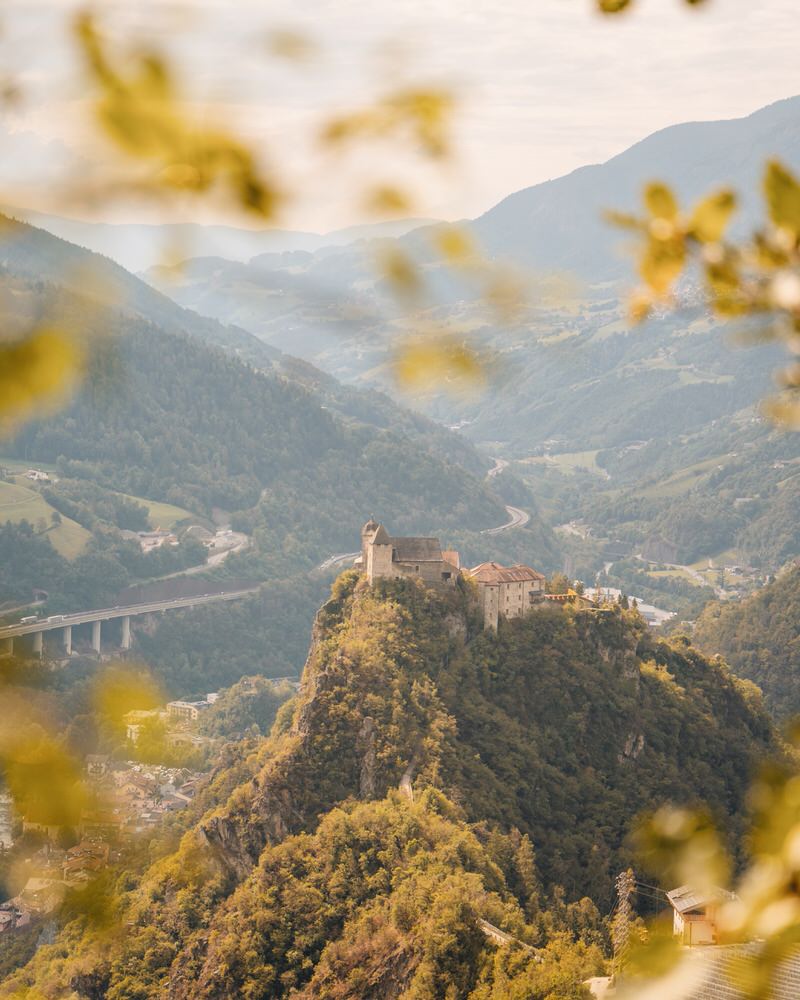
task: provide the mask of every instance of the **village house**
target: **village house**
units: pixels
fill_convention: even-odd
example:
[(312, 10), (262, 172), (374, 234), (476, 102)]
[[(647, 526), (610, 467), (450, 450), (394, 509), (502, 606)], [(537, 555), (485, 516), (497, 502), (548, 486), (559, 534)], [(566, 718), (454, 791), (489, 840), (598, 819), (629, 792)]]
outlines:
[(673, 910), (673, 934), (685, 946), (714, 945), (718, 943), (717, 915), (720, 908), (725, 902), (735, 898), (734, 894), (722, 889), (715, 889), (702, 893), (695, 890), (689, 886), (684, 885), (666, 893)]
[(425, 583), (454, 585), (460, 573), (460, 560), (457, 552), (442, 550), (439, 539), (431, 537), (390, 537), (383, 525), (371, 518), (363, 527), (361, 534), (361, 555), (355, 562), (355, 566), (365, 573), (370, 583), (379, 578), (394, 578), (409, 577), (422, 579)]
[(147, 553), (166, 545), (175, 547), (179, 544), (179, 540), (173, 532), (158, 528), (153, 531), (140, 531), (135, 533), (138, 540), (142, 552)]
[(484, 620), (484, 627), (497, 630), (499, 617), (512, 618), (519, 617), (543, 601), (545, 597), (545, 576), (528, 566), (520, 565), (505, 567), (496, 562), (486, 562), (466, 571), (465, 575), (474, 580), (478, 587)]
[[(177, 700), (168, 703), (166, 707), (170, 719), (176, 719), (190, 721), (196, 721), (199, 717), (200, 713), (209, 707), (214, 701), (207, 699), (201, 701), (191, 702)], [(213, 699), (216, 700), (216, 694)]]

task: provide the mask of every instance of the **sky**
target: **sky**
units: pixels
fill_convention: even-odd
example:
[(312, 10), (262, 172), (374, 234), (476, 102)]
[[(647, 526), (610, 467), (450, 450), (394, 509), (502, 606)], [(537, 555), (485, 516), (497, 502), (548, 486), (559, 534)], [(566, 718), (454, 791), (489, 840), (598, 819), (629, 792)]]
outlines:
[[(609, 157), (655, 130), (682, 121), (739, 117), (800, 90), (797, 71), (797, 0), (709, 0), (699, 11), (676, 0), (638, 0), (634, 12), (614, 19), (594, 14), (591, 0), (381, 0), (269, 0), (197, 0), (138, 0), (133, 4), (107, 0), (92, 7), (113, 44), (156, 47), (167, 53), (178, 73), (191, 113), (242, 134), (293, 198), (279, 222), (282, 227), (321, 231), (365, 220), (362, 190), (371, 180), (400, 185), (414, 193), (413, 215), (454, 219), (477, 216), (511, 192)], [(21, 91), (20, 101), (1, 111), (0, 196), (4, 202), (81, 217), (159, 221), (179, 219), (251, 224), (220, 206), (185, 202), (156, 206), (114, 196), (88, 203), (75, 193), (107, 157), (91, 121), (91, 99), (69, 28), (77, 4), (69, 0), (8, 0), (2, 9), (3, 67)], [(409, 145), (369, 147), (342, 158), (323, 151), (317, 139), (321, 125), (330, 116), (362, 107), (384, 94), (407, 85), (445, 87), (457, 97), (454, 154), (445, 164), (427, 164)], [(302, 33), (313, 45), (313, 57), (299, 63), (277, 58), (267, 43), (271, 32), (286, 29)]]

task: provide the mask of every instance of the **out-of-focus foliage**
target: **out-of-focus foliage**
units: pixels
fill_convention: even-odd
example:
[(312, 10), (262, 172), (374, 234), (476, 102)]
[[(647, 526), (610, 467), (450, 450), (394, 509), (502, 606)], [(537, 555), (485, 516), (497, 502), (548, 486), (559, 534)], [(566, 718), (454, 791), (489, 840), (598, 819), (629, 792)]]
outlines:
[(462, 341), (455, 337), (442, 334), (416, 338), (412, 341), (399, 345), (396, 351), (394, 366), (395, 376), (400, 385), (410, 389), (434, 390), (444, 385), (453, 388), (470, 386), (485, 378), (485, 367), (478, 355)]
[(275, 182), (260, 169), (251, 150), (223, 128), (215, 128), (189, 118), (185, 102), (179, 95), (168, 64), (158, 53), (151, 51), (132, 58), (120, 69), (120, 57), (112, 56), (92, 17), (84, 12), (76, 21), (75, 36), (85, 59), (91, 82), (97, 92), (95, 110), (99, 125), (110, 140), (134, 161), (141, 161), (149, 171), (138, 181), (146, 186), (203, 194), (220, 187), (235, 206), (265, 221), (273, 219), (282, 198)]
[(84, 352), (74, 338), (52, 326), (36, 330), (23, 340), (0, 343), (0, 435), (5, 436), (20, 423), (35, 413), (42, 414), (58, 406), (68, 395), (71, 387), (77, 382), (84, 368)]
[(358, 111), (333, 118), (326, 123), (321, 134), (322, 142), (331, 146), (341, 146), (363, 138), (407, 137), (429, 157), (440, 158), (448, 155), (451, 147), (449, 128), (454, 106), (454, 97), (448, 92), (440, 89), (429, 88), (425, 89), (405, 89), (389, 94), (371, 106)]
[[(797, 956), (800, 940), (800, 775), (796, 767), (786, 764), (766, 766), (752, 787), (749, 798), (753, 816), (749, 859), (733, 885), (733, 892), (722, 895), (716, 921), (721, 944), (743, 946), (727, 951), (714, 976), (721, 989), (726, 983), (748, 1000), (769, 1000), (781, 964)], [(669, 886), (679, 882), (697, 889), (700, 895), (719, 892), (719, 886), (729, 884), (726, 874), (731, 863), (709, 820), (694, 811), (664, 807), (640, 830), (639, 841), (644, 863)], [(666, 995), (682, 1000), (694, 997), (699, 981), (708, 973), (709, 965), (669, 946), (656, 925), (639, 950), (628, 973), (652, 981), (640, 991), (632, 987), (624, 996), (645, 998)], [(707, 950), (705, 959), (714, 960), (714, 949)]]
[[(645, 319), (657, 304), (670, 301), (676, 284), (691, 264), (700, 275), (709, 304), (718, 316), (742, 320), (748, 337), (756, 341), (781, 340), (794, 357), (800, 352), (800, 183), (784, 165), (772, 160), (765, 168), (762, 186), (768, 215), (763, 226), (748, 239), (737, 241), (726, 238), (727, 225), (737, 205), (734, 193), (725, 189), (710, 195), (688, 212), (682, 212), (672, 191), (662, 183), (649, 183), (644, 192), (645, 216), (639, 217), (610, 212), (611, 221), (635, 233), (638, 239), (638, 269), (645, 286), (631, 298), (631, 315), (636, 322)], [(780, 395), (764, 404), (768, 413), (781, 424), (800, 428), (800, 363), (794, 361), (779, 374)]]
[[(632, 9), (635, 5), (635, 0), (595, 0), (597, 9), (600, 13), (612, 15), (624, 13)], [(682, 0), (687, 6), (698, 7), (707, 2), (707, 0)]]

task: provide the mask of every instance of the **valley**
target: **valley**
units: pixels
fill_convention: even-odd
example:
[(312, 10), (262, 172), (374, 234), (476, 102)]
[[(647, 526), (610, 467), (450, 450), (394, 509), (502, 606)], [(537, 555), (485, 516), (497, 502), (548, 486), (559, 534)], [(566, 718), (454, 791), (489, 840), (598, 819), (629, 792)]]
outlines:
[[(12, 77), (0, 98), (15, 143), (57, 110), (66, 136), (78, 111), (95, 114), (98, 134), (70, 151), (80, 165), (101, 136), (117, 147), (119, 175), (80, 167), (61, 209), (7, 207), (0, 218), (0, 912), (0, 997), (12, 1000), (600, 1000), (796, 1000), (800, 935), (800, 434), (800, 367), (786, 362), (800, 351), (800, 97), (717, 100), (730, 117), (692, 122), (668, 107), (663, 74), (680, 2), (640, 50), (612, 30), (654, 4), (598, 0), (593, 13), (544, 54), (521, 21), (547, 36), (564, 12), (496, 10), (472, 57), (464, 40), (486, 21), (480, 10), (425, 12), (436, 57), (432, 82), (417, 74), (400, 32), (374, 51), (357, 89), (318, 90), (325, 73), (355, 72), (347, 44), (326, 64), (299, 30), (263, 31), (255, 11), (174, 9), (167, 29), (159, 7), (75, 15), (71, 39), (87, 74), (44, 103), (16, 101)], [(457, 193), (468, 181), (455, 152), (463, 139), (499, 172), (538, 152), (527, 186), (496, 188), (485, 210)], [(743, 61), (754, 20), (712, 9), (701, 41), (759, 95), (765, 76)], [(480, 102), (450, 134), (460, 101), (437, 81), (472, 64), (495, 67)], [(607, 108), (578, 128), (572, 78), (585, 74)], [(378, 7), (358, 12), (364, 38), (407, 15)], [(353, 12), (291, 11), (335, 35)], [(639, 106), (666, 126), (632, 143)], [(312, 185), (311, 224), (284, 225)], [(182, 43), (174, 66), (149, 20)], [(429, 170), (449, 191), (426, 208)], [(370, 78), (400, 83), (370, 105)], [(504, 66), (522, 58), (525, 72), (508, 91)], [(286, 137), (314, 116), (312, 143)], [(705, 83), (692, 95), (691, 110), (712, 107)], [(252, 72), (259, 86), (237, 96), (236, 77)], [(25, 88), (52, 75), (34, 59)], [(602, 82), (604, 58), (626, 81)], [(212, 81), (224, 63), (226, 86), (215, 96)], [(53, 53), (66, 80), (69, 48)], [(63, 158), (61, 133), (46, 148)]]

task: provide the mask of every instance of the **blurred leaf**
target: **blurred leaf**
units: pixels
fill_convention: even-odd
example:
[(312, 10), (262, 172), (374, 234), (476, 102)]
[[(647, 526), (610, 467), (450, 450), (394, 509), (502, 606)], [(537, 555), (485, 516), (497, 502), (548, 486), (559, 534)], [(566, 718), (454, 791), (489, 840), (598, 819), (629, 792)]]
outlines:
[(672, 222), (677, 217), (678, 209), (677, 202), (670, 188), (661, 182), (652, 182), (646, 185), (643, 196), (645, 205), (650, 215), (656, 219), (665, 219)]
[(614, 14), (619, 13), (627, 9), (631, 4), (631, 0), (597, 0), (597, 5), (600, 12), (607, 14)]
[(731, 190), (724, 189), (703, 199), (695, 208), (690, 221), (690, 231), (697, 240), (704, 243), (715, 243), (721, 240), (731, 216), (735, 210), (737, 204), (735, 195)]
[(613, 210), (608, 210), (603, 214), (607, 221), (614, 225), (619, 227), (638, 231), (642, 231), (645, 227), (641, 219), (632, 214)]
[(683, 240), (677, 238), (670, 241), (658, 239), (649, 239), (639, 262), (639, 270), (642, 277), (651, 290), (658, 296), (664, 296), (670, 289), (675, 280), (679, 277), (686, 261), (686, 250)]
[(365, 206), (368, 211), (381, 215), (388, 214), (406, 213), (413, 209), (412, 201), (403, 189), (390, 185), (382, 185), (372, 189), (368, 194), (365, 200)]
[(146, 668), (117, 667), (108, 669), (102, 673), (96, 682), (93, 693), (96, 712), (100, 719), (119, 727), (127, 713), (133, 710), (148, 710), (156, 708), (164, 703), (164, 697), (157, 684)]
[(74, 339), (53, 328), (46, 328), (36, 331), (24, 340), (0, 344), (0, 430), (7, 431), (39, 409), (43, 411), (56, 405), (65, 398), (81, 374), (84, 366), (84, 352)]
[(463, 387), (481, 382), (485, 377), (485, 367), (474, 351), (451, 335), (444, 334), (416, 339), (401, 346), (395, 357), (393, 366), (396, 379), (407, 388), (442, 389)]
[(0, 742), (0, 764), (17, 812), (28, 821), (55, 826), (76, 826), (86, 803), (86, 793), (79, 764), (47, 733), (40, 727), (24, 720), (18, 720), (14, 727), (6, 726)]
[(662, 806), (637, 833), (637, 842), (641, 856), (649, 870), (657, 874), (661, 880), (674, 886), (688, 884), (702, 893), (726, 886), (730, 873), (730, 862), (710, 818), (702, 812), (671, 806)]
[(675, 966), (681, 955), (681, 947), (674, 933), (671, 913), (657, 917), (649, 923), (646, 934), (633, 936), (626, 960), (625, 975), (637, 978), (651, 978), (663, 975)]
[(456, 226), (444, 226), (434, 229), (433, 240), (437, 248), (447, 262), (460, 265), (469, 260), (474, 260), (478, 254), (471, 235), (465, 228)]
[(777, 424), (789, 430), (800, 430), (800, 399), (777, 398), (765, 400), (762, 406), (764, 413)]
[(146, 162), (152, 170), (150, 183), (155, 187), (201, 193), (220, 187), (242, 209), (266, 219), (274, 217), (282, 198), (277, 186), (261, 174), (250, 149), (223, 129), (190, 120), (165, 63), (156, 53), (146, 53), (131, 61), (122, 73), (112, 63), (91, 16), (84, 13), (76, 19), (75, 32), (93, 83), (99, 88), (95, 108), (98, 121), (108, 138), (129, 156)]
[(288, 60), (297, 62), (306, 61), (314, 55), (316, 47), (313, 41), (306, 35), (301, 32), (290, 29), (275, 29), (268, 34), (267, 41), (269, 50), (275, 55)]
[(422, 287), (421, 277), (415, 264), (411, 257), (395, 246), (390, 245), (380, 249), (378, 256), (378, 266), (380, 271), (393, 287), (396, 293), (406, 297), (414, 296), (420, 292)]
[(648, 318), (652, 309), (652, 299), (649, 293), (641, 291), (632, 295), (628, 303), (628, 314), (630, 322), (634, 324), (639, 324)]
[(383, 138), (409, 131), (424, 153), (433, 158), (438, 158), (446, 154), (449, 148), (448, 132), (454, 101), (449, 92), (433, 88), (400, 90), (378, 101), (375, 105), (353, 113), (336, 117), (327, 122), (322, 131), (321, 137), (324, 142), (331, 145), (339, 145), (361, 138)]
[(800, 235), (800, 186), (792, 173), (779, 162), (773, 159), (767, 163), (764, 181), (764, 189), (770, 218), (775, 225), (788, 231), (796, 238)]

